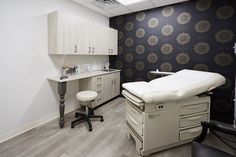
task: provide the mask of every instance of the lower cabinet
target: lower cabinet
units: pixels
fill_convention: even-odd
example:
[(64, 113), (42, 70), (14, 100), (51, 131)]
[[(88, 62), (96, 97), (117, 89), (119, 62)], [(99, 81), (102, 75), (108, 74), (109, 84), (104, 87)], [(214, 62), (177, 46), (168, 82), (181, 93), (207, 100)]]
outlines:
[(103, 91), (104, 97), (104, 101), (106, 101), (119, 95), (120, 95), (120, 73), (113, 73), (105, 75), (104, 76), (103, 78), (104, 82), (104, 93)]
[(80, 80), (79, 85), (79, 87), (80, 91), (87, 90), (92, 90), (97, 92), (98, 94), (98, 96), (92, 104), (91, 108), (92, 107), (93, 108), (115, 97), (119, 95), (120, 95), (120, 72), (112, 72), (114, 73), (109, 73), (93, 77)]

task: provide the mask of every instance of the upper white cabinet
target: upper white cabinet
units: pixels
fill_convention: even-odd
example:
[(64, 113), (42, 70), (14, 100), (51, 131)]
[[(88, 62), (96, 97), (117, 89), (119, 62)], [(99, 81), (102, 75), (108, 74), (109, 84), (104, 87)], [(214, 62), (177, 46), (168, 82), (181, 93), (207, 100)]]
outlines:
[[(110, 28), (107, 29), (106, 27), (104, 31), (105, 36), (103, 37), (107, 38), (104, 40), (108, 43), (104, 44), (106, 45), (105, 47), (105, 51), (107, 55), (117, 55), (118, 53), (118, 34), (117, 30)], [(117, 40), (114, 40), (115, 39)]]
[(80, 19), (74, 16), (65, 14), (57, 11), (48, 14), (48, 44), (49, 54), (63, 54), (86, 55), (117, 55), (118, 39), (118, 31), (114, 29), (97, 24), (93, 22)]
[(58, 12), (54, 12), (48, 15), (48, 34), (49, 38), (48, 39), (49, 49), (49, 53), (52, 54), (71, 54), (76, 52), (77, 50), (77, 42), (76, 35), (73, 34), (76, 32), (77, 32), (76, 29), (76, 22), (77, 22), (74, 17), (70, 16), (65, 16), (65, 15)]

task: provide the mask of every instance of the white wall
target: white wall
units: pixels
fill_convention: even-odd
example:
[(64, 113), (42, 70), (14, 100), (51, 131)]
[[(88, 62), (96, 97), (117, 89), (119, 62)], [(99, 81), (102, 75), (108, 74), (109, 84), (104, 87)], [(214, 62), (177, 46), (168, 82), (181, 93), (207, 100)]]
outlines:
[[(77, 64), (81, 65), (87, 63), (95, 64), (100, 69), (102, 63), (109, 58), (106, 56), (66, 56), (49, 56), (47, 49), (47, 13), (57, 10), (76, 15), (87, 20), (92, 20), (103, 25), (108, 26), (109, 22), (108, 18), (98, 14), (74, 3), (69, 0), (0, 0), (0, 69), (1, 73), (0, 86), (0, 141), (10, 137), (18, 132), (33, 126), (58, 115), (58, 105), (57, 84), (53, 82), (49, 82), (47, 79), (48, 76), (58, 75), (59, 69), (63, 64)], [(78, 89), (78, 82), (73, 82), (68, 84), (67, 100), (66, 105), (67, 109), (72, 108), (77, 105), (75, 98), (75, 94)]]

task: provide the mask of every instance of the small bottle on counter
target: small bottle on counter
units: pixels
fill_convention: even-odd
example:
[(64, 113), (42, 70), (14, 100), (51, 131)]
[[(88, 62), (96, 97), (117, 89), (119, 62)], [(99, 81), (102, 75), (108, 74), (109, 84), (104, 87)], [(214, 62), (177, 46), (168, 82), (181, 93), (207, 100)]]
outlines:
[(77, 76), (80, 72), (79, 67), (77, 66), (75, 66), (75, 73)]

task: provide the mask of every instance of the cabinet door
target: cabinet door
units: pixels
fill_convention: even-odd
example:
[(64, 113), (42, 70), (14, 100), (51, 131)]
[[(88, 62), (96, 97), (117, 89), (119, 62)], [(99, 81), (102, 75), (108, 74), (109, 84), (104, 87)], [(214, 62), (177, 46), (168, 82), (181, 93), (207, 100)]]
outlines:
[(68, 54), (72, 54), (76, 53), (76, 45), (77, 45), (76, 41), (76, 37), (75, 32), (76, 32), (75, 21), (76, 21), (74, 17), (73, 16), (61, 15), (62, 16), (61, 20), (62, 20), (59, 25), (61, 31), (60, 32), (58, 37), (59, 37), (58, 41), (59, 51), (60, 52)]
[(76, 47), (77, 43), (76, 38), (76, 21), (74, 16), (69, 15), (58, 12), (54, 12), (48, 15), (48, 31), (49, 53), (52, 54), (72, 54), (76, 53)]
[(120, 96), (120, 72), (112, 74), (114, 75), (114, 97), (118, 96), (119, 94)]
[(84, 20), (78, 19), (77, 25), (78, 45), (78, 53), (83, 55), (84, 54), (89, 54), (89, 34), (87, 33), (89, 30), (88, 25), (89, 27), (89, 23), (88, 22)]
[(114, 53), (113, 46), (113, 37), (114, 33), (112, 28), (109, 28), (108, 41), (109, 51), (109, 55), (112, 55)]
[(88, 54), (95, 54), (97, 46), (96, 43), (96, 28), (94, 22), (89, 21), (87, 22), (88, 24), (87, 28), (88, 27), (87, 35), (88, 33)]
[(93, 30), (94, 34), (94, 42), (95, 54), (100, 55), (104, 55), (105, 53), (106, 44), (106, 40), (107, 40), (105, 36), (104, 37), (105, 31), (105, 27), (97, 24), (94, 24), (94, 28), (95, 27)]
[(103, 28), (102, 26), (97, 24), (93, 22), (87, 22), (88, 24), (87, 28), (88, 28), (87, 34), (88, 36), (88, 54), (93, 55), (99, 54), (103, 54), (103, 45), (104, 41), (103, 36)]
[(111, 29), (110, 37), (111, 47), (111, 55), (117, 55), (118, 53), (118, 31), (114, 29)]
[(110, 55), (111, 51), (110, 36), (109, 38), (110, 32), (110, 28), (104, 27), (104, 36), (103, 34), (104, 38), (104, 54), (106, 55)]
[(114, 93), (113, 82), (113, 74), (106, 74), (108, 75), (104, 75), (105, 84), (104, 85), (104, 100), (106, 101), (112, 98), (114, 94), (112, 93)]

